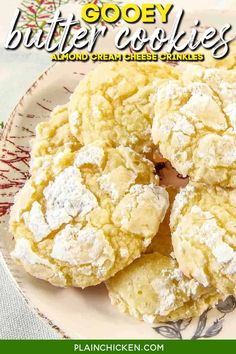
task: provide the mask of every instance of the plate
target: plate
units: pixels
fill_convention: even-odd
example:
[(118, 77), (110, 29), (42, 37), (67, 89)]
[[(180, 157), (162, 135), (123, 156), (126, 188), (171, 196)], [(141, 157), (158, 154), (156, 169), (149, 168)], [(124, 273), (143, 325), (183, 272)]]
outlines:
[[(29, 143), (33, 136), (35, 127), (39, 122), (47, 119), (51, 110), (57, 105), (66, 103), (79, 80), (97, 64), (90, 62), (83, 63), (63, 62), (52, 66), (38, 78), (17, 105), (9, 119), (2, 136), (0, 158), (0, 248), (10, 273), (16, 285), (32, 309), (55, 329), (63, 338), (83, 338), (114, 339), (121, 338), (144, 339), (173, 338), (177, 339), (188, 338), (235, 338), (235, 328), (236, 314), (234, 310), (236, 305), (235, 300), (232, 296), (218, 305), (217, 309), (205, 311), (200, 318), (152, 326), (133, 319), (118, 312), (116, 308), (111, 305), (104, 285), (88, 288), (84, 290), (76, 289), (62, 289), (54, 287), (43, 281), (35, 279), (26, 273), (21, 266), (16, 265), (8, 255), (13, 246), (13, 240), (8, 230), (9, 211), (15, 194), (24, 184), (29, 175), (28, 171), (30, 155), (30, 148)], [(220, 22), (229, 22), (236, 17), (223, 11), (220, 15)], [(111, 39), (109, 36), (106, 40), (106, 47), (109, 48)], [(211, 13), (217, 23), (217, 17)]]

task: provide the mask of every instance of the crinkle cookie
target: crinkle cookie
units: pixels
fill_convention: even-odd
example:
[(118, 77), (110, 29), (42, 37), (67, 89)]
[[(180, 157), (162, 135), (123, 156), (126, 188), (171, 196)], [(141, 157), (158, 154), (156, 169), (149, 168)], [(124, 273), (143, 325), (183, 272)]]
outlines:
[(169, 197), (169, 204), (170, 204), (163, 221), (160, 225), (157, 235), (154, 237), (151, 243), (147, 249), (145, 253), (152, 253), (157, 252), (163, 255), (168, 256), (170, 255), (173, 250), (171, 236), (170, 225), (170, 215), (172, 207), (175, 197), (178, 192), (178, 189), (173, 187), (167, 187), (166, 189), (168, 193)]
[(60, 152), (55, 155), (49, 155), (45, 157), (47, 163), (34, 174), (17, 196), (15, 204), (11, 212), (10, 229), (16, 240), (16, 244), (12, 256), (22, 264), (28, 272), (37, 277), (48, 281), (55, 285), (64, 287), (69, 286), (86, 287), (100, 283), (128, 265), (146, 249), (157, 232), (169, 205), (168, 194), (164, 188), (158, 186), (158, 178), (153, 174), (154, 168), (153, 164), (129, 148), (124, 147), (108, 148), (99, 143), (95, 143), (84, 147), (76, 152)]
[(153, 124), (152, 133), (154, 143), (159, 145), (159, 149), (165, 158), (169, 159), (173, 166), (184, 176), (189, 176), (192, 180), (206, 183), (210, 185), (219, 185), (223, 187), (236, 187), (236, 74), (236, 70), (211, 69), (205, 70), (200, 68), (198, 78), (195, 77), (196, 82), (188, 83), (185, 76), (184, 83), (174, 80), (162, 85), (157, 92), (157, 96), (155, 112), (156, 112)]
[(204, 310), (218, 302), (219, 296), (213, 288), (207, 287), (206, 288), (199, 284), (196, 280), (186, 278), (178, 268), (177, 262), (170, 257), (167, 257), (158, 253), (144, 255), (136, 260), (126, 268), (107, 281), (107, 286), (112, 304), (117, 305), (121, 311), (146, 322), (151, 323), (173, 321), (200, 315)]
[(71, 134), (69, 125), (68, 116), (68, 109), (67, 105), (62, 105), (55, 108), (50, 115), (49, 120), (39, 123), (36, 128), (36, 135), (32, 142), (32, 147), (31, 156), (33, 160), (36, 157), (42, 157), (49, 154), (53, 154), (57, 152), (66, 148), (70, 151), (78, 150), (81, 145), (75, 137)]
[(171, 227), (174, 252), (180, 267), (186, 276), (191, 276), (197, 280), (205, 286), (212, 285), (224, 294), (236, 294), (236, 190), (223, 189), (219, 187), (213, 187), (191, 183), (177, 195), (173, 205), (171, 217)]
[(84, 145), (100, 139), (109, 143), (113, 147), (121, 145), (128, 146), (141, 153), (149, 153), (153, 145), (151, 139), (151, 126), (154, 112), (153, 97), (156, 92), (160, 79), (177, 78), (173, 68), (167, 64), (147, 63), (120, 63), (111, 63), (99, 65), (96, 69), (87, 74), (85, 78), (81, 81), (72, 96), (69, 105), (69, 119), (72, 132), (78, 139)]

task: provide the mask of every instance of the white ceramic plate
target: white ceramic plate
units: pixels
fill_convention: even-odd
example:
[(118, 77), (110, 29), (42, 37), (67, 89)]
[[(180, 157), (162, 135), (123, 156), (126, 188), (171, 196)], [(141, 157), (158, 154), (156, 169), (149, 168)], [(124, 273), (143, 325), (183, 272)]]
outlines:
[[(64, 63), (54, 65), (43, 74), (31, 87), (20, 101), (9, 119), (2, 137), (0, 156), (0, 247), (10, 273), (15, 281), (16, 285), (32, 308), (64, 337), (77, 338), (123, 338), (142, 339), (173, 338), (210, 338), (214, 337), (221, 338), (235, 338), (235, 330), (236, 312), (233, 312), (235, 305), (235, 299), (231, 297), (215, 309), (204, 313), (200, 318), (189, 321), (180, 321), (173, 323), (155, 325), (155, 328), (119, 313), (117, 309), (111, 306), (104, 286), (102, 285), (84, 290), (74, 289), (59, 289), (28, 275), (21, 267), (16, 265), (9, 256), (9, 252), (13, 247), (13, 240), (8, 231), (8, 214), (15, 194), (23, 185), (28, 177), (28, 164), (30, 156), (29, 141), (34, 134), (35, 125), (42, 121), (48, 119), (49, 112), (54, 106), (67, 102), (70, 94), (83, 76), (96, 64), (90, 62), (84, 63)], [(219, 27), (220, 23), (231, 22), (235, 21), (235, 14), (219, 13), (215, 12), (210, 14), (197, 14), (198, 19), (204, 17), (208, 22)], [(106, 51), (106, 47), (111, 49), (111, 37), (108, 36), (103, 47), (100, 51)], [(192, 16), (188, 23), (191, 23), (196, 16)]]

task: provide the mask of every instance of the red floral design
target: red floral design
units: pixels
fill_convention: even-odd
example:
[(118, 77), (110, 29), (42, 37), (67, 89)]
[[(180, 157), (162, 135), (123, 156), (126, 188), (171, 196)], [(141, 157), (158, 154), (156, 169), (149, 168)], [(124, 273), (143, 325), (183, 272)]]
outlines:
[[(73, 4), (84, 5), (82, 4), (92, 3), (101, 6), (106, 3), (110, 3), (110, 0), (22, 0), (19, 7), (21, 11), (21, 19), (20, 17), (18, 28), (24, 32), (27, 28), (31, 28), (37, 30), (42, 28), (45, 32), (45, 37), (47, 34), (50, 27), (45, 26), (47, 20), (53, 17), (54, 13), (58, 9), (62, 6), (70, 3)], [(55, 40), (58, 38), (64, 29), (59, 27), (58, 31), (55, 34)], [(73, 27), (74, 30), (78, 30), (82, 26), (80, 22), (78, 22), (78, 25)], [(123, 3), (120, 1), (112, 1), (119, 5)], [(106, 25), (102, 20), (100, 23), (102, 26)], [(87, 23), (82, 25), (85, 26), (90, 27)]]

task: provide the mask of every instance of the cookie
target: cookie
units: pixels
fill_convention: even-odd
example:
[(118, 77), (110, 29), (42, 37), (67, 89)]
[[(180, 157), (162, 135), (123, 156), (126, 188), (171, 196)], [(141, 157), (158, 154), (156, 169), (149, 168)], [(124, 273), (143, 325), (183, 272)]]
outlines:
[(12, 256), (22, 264), (28, 272), (37, 277), (48, 281), (55, 285), (64, 287), (69, 286), (85, 287), (98, 284), (107, 279), (129, 264), (144, 252), (157, 232), (160, 224), (164, 217), (169, 204), (167, 191), (158, 185), (158, 179), (154, 174), (154, 165), (129, 148), (121, 146), (116, 148), (107, 147), (101, 143), (96, 143), (83, 147), (77, 152), (60, 151), (55, 155), (49, 155), (45, 156), (46, 163), (38, 169), (18, 195), (11, 213), (10, 229), (16, 241)]
[(71, 134), (69, 125), (68, 116), (68, 108), (67, 105), (57, 106), (50, 114), (49, 120), (39, 123), (36, 127), (36, 135), (32, 142), (31, 157), (32, 159), (46, 156), (44, 155), (53, 154), (66, 148), (70, 151), (78, 150), (81, 145), (75, 137)]
[(199, 315), (209, 307), (218, 302), (219, 296), (212, 287), (206, 288), (199, 284), (196, 280), (186, 278), (178, 268), (177, 262), (171, 258), (157, 253), (144, 255), (133, 263), (110, 279), (106, 282), (112, 304), (117, 306), (121, 311), (138, 319), (150, 323), (173, 321), (194, 317)]
[(153, 145), (151, 139), (151, 127), (153, 116), (153, 99), (160, 81), (164, 79), (177, 77), (174, 70), (170, 65), (153, 63), (137, 63), (133, 62), (125, 63), (120, 62), (99, 65), (96, 69), (87, 74), (85, 78), (81, 81), (71, 97), (69, 105), (69, 118), (71, 131), (78, 140), (84, 145), (100, 139), (105, 141), (114, 147), (121, 145), (128, 146), (140, 153), (149, 154)]
[(224, 294), (236, 294), (236, 242), (235, 238), (236, 230), (236, 190), (224, 189), (219, 187), (207, 186), (201, 184), (191, 183), (176, 196), (172, 209), (171, 218), (171, 226), (173, 247), (175, 256), (183, 273), (187, 276), (193, 277), (205, 286), (211, 285)]
[(171, 80), (167, 83), (162, 85), (158, 90), (152, 132), (154, 143), (158, 145), (160, 150), (164, 157), (168, 159), (178, 172), (184, 176), (188, 176), (194, 181), (206, 183), (210, 185), (219, 185), (223, 187), (236, 187), (236, 85), (235, 81), (236, 77), (236, 70), (210, 69), (199, 69), (199, 75), (193, 74), (191, 79), (187, 80), (188, 75), (184, 75), (183, 83), (179, 80)]

